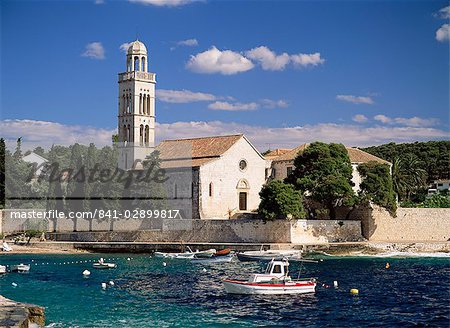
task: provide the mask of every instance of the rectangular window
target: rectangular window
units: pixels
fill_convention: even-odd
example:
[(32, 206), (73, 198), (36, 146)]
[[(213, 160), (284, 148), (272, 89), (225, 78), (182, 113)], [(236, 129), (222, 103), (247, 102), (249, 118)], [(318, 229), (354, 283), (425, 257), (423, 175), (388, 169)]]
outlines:
[(288, 176), (292, 173), (293, 169), (292, 167), (287, 167), (287, 176)]
[(247, 210), (247, 193), (245, 192), (240, 192), (239, 195), (239, 210), (243, 211)]

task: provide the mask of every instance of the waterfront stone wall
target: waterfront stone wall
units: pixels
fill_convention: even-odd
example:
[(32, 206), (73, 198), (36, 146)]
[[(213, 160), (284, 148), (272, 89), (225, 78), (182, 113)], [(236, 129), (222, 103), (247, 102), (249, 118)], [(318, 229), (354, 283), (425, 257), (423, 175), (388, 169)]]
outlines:
[(306, 244), (310, 243), (312, 244), (334, 242), (341, 242), (360, 241), (362, 240), (361, 227), (361, 222), (358, 220), (297, 220), (292, 222), (290, 227), (291, 235), (291, 242), (294, 243)]
[(162, 230), (128, 231), (60, 233), (52, 235), (59, 241), (69, 241), (92, 242), (96, 241), (113, 242), (129, 241), (142, 242), (200, 242), (231, 243), (318, 243), (345, 241), (356, 241), (361, 240), (360, 221), (296, 220), (294, 221), (280, 220), (266, 222), (255, 219), (237, 219), (235, 220), (162, 220)]
[(450, 209), (442, 208), (398, 208), (396, 217), (392, 217), (385, 209), (375, 205), (373, 205), (361, 219), (363, 236), (370, 241), (391, 242), (445, 242), (450, 240)]

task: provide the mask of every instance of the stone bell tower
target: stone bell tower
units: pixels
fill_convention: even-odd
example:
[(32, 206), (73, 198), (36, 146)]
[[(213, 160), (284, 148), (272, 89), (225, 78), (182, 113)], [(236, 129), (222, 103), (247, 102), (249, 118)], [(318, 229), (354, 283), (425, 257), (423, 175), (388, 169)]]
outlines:
[(146, 158), (154, 149), (155, 135), (155, 91), (156, 77), (155, 73), (148, 72), (148, 58), (146, 46), (141, 42), (137, 40), (132, 42), (127, 51), (126, 62), (126, 72), (120, 73), (118, 81), (119, 87), (118, 129), (119, 135), (119, 154), (118, 167), (125, 170), (134, 169), (138, 169), (142, 167), (140, 162)]

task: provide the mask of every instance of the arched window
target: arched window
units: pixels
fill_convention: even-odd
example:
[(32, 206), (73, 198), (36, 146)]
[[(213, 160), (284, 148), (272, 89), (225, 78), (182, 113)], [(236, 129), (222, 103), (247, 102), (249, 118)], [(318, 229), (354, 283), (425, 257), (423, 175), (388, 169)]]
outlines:
[(210, 182), (209, 187), (209, 197), (213, 197), (213, 184), (214, 183)]
[(127, 60), (127, 70), (129, 73), (132, 69), (131, 68), (131, 61), (129, 57)]
[(122, 140), (123, 142), (127, 141), (127, 129), (126, 125), (124, 125), (122, 131)]
[(145, 143), (148, 147), (149, 141), (149, 127), (147, 124), (145, 127)]
[(146, 61), (145, 63), (145, 59), (144, 55), (141, 59), (142, 70), (141, 68), (141, 70), (145, 72), (146, 72), (146, 66), (145, 68)]
[(129, 96), (129, 113), (132, 113), (133, 111), (133, 101), (131, 93)]
[(122, 98), (122, 113), (126, 113), (126, 102), (125, 95), (123, 95)]
[(174, 186), (174, 198), (177, 199), (178, 197), (178, 187), (176, 183)]
[(140, 125), (140, 143), (141, 147), (143, 145), (143, 141), (144, 127), (143, 125)]
[(131, 129), (129, 124), (127, 127), (127, 141), (129, 142), (133, 141), (131, 139)]
[(142, 114), (142, 112), (143, 98), (142, 93), (140, 93), (139, 102), (139, 114)]
[(150, 97), (148, 94), (147, 99), (147, 115), (150, 115)]
[(139, 71), (140, 70), (139, 68), (140, 64), (139, 57), (136, 56), (134, 59), (134, 69), (135, 71)]

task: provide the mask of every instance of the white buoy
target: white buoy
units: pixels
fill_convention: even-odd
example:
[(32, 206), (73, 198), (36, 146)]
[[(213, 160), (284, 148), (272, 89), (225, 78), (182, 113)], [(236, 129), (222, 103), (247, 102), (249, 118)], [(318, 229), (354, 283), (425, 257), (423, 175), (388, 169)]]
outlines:
[(14, 287), (17, 287), (18, 285), (14, 282), (13, 281), (11, 285)]
[(162, 263), (164, 267), (168, 264), (165, 262)]
[(338, 282), (336, 281), (334, 281), (333, 284), (336, 289), (338, 286)]
[(116, 284), (112, 281), (113, 280), (109, 281), (109, 285), (113, 286)]
[(107, 284), (103, 282), (101, 285), (102, 289), (106, 289), (107, 288)]
[(82, 274), (85, 276), (88, 276), (92, 273), (90, 271), (86, 269), (87, 270), (84, 270)]
[(202, 272), (203, 270), (203, 272), (207, 272), (206, 268), (203, 268)]
[(128, 256), (127, 261), (130, 261), (130, 258)]

